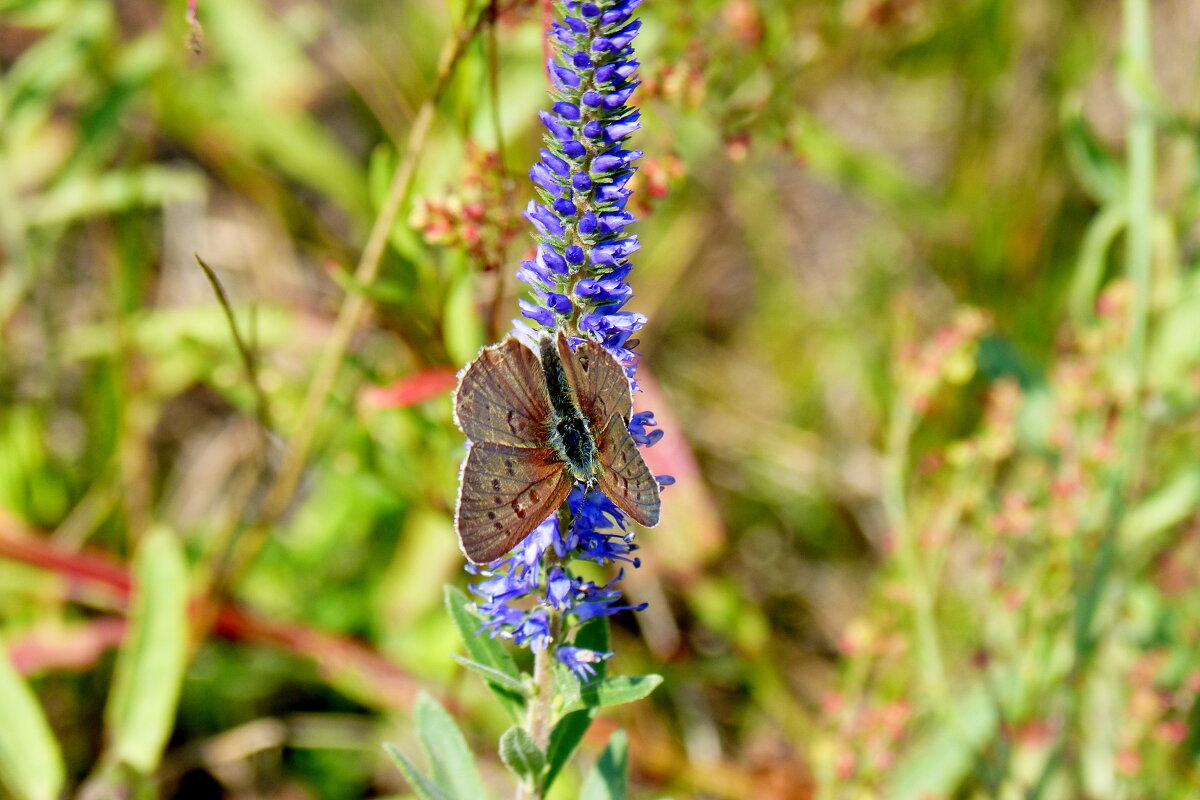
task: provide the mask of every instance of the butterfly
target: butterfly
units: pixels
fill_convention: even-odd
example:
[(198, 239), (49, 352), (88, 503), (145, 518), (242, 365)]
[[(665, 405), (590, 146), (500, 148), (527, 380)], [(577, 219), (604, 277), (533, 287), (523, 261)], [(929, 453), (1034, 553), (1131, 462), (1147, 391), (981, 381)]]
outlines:
[(627, 429), (633, 405), (630, 383), (620, 363), (598, 343), (587, 339), (573, 352), (563, 331), (555, 337), (543, 332), (536, 353), (513, 336), (483, 350), (462, 372), (454, 396), (454, 419), (470, 442), (461, 475), (454, 523), (462, 551), (472, 563), (487, 563), (503, 556), (562, 505), (576, 481), (598, 487), (620, 510), (642, 526), (653, 527), (659, 522), (660, 490)]

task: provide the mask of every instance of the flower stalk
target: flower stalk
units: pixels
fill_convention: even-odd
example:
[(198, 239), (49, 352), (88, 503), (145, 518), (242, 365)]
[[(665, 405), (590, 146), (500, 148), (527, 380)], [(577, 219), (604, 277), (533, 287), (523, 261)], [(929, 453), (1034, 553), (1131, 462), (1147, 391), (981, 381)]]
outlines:
[[(619, 361), (632, 385), (637, 363), (635, 332), (646, 323), (643, 315), (623, 310), (632, 295), (629, 256), (639, 249), (638, 238), (624, 229), (637, 220), (626, 208), (631, 192), (627, 187), (641, 153), (625, 146), (629, 136), (641, 126), (640, 113), (627, 104), (639, 81), (632, 45), (642, 23), (632, 17), (641, 0), (562, 3), (562, 18), (551, 23), (547, 33), (553, 54), (546, 65), (551, 81), (550, 108), (538, 114), (546, 130), (540, 157), (528, 172), (537, 194), (522, 214), (533, 225), (534, 254), (521, 264), (516, 277), (531, 288), (531, 297), (520, 301), (522, 319), (513, 321), (516, 334), (532, 342), (544, 331), (565, 332), (573, 346), (585, 338), (598, 342)], [(575, 633), (586, 621), (644, 607), (621, 604), (620, 573), (604, 586), (581, 578), (572, 571), (573, 561), (639, 566), (637, 548), (622, 512), (605, 494), (581, 482), (573, 488), (565, 504), (505, 557), (482, 568), (470, 565), (466, 569), (480, 577), (471, 587), (484, 622), (481, 630), (534, 651), (533, 685), (524, 723), (529, 742), (545, 755), (561, 704), (556, 703), (556, 667), (585, 682), (595, 678), (597, 666), (613, 655), (594, 642), (575, 641)], [(642, 412), (629, 419), (629, 432), (638, 446), (650, 446), (662, 436), (651, 413)], [(539, 777), (525, 773), (518, 786), (517, 798), (540, 798), (546, 789)], [(661, 486), (674, 482), (667, 476), (658, 477)]]
[[(632, 43), (642, 25), (632, 14), (642, 0), (609, 0), (605, 2), (569, 2), (561, 19), (552, 23), (547, 33), (554, 54), (546, 66), (552, 83), (550, 109), (538, 113), (546, 131), (539, 159), (528, 172), (538, 194), (523, 213), (534, 228), (535, 255), (521, 264), (517, 277), (532, 288), (532, 299), (519, 301), (523, 318), (513, 323), (518, 334), (534, 339), (540, 330), (562, 330), (576, 342), (587, 337), (604, 345), (633, 379), (637, 361), (632, 334), (645, 323), (645, 316), (622, 309), (633, 294), (627, 280), (632, 266), (627, 258), (640, 247), (637, 237), (624, 231), (636, 219), (625, 209), (631, 192), (627, 187), (641, 153), (624, 147), (629, 136), (640, 127), (640, 112), (627, 104), (638, 83)], [(528, 732), (543, 746), (549, 733), (549, 697), (553, 691), (552, 662), (561, 663), (585, 681), (611, 653), (569, 645), (568, 636), (584, 621), (637, 607), (621, 605), (615, 579), (603, 587), (572, 574), (571, 560), (640, 565), (624, 516), (605, 495), (580, 483), (572, 491), (565, 505), (506, 557), (482, 569), (467, 567), (482, 578), (472, 586), (488, 633), (533, 649), (539, 674), (535, 677), (539, 698), (531, 707)], [(630, 419), (630, 432), (637, 444), (648, 447), (661, 437), (652, 414), (644, 411)]]

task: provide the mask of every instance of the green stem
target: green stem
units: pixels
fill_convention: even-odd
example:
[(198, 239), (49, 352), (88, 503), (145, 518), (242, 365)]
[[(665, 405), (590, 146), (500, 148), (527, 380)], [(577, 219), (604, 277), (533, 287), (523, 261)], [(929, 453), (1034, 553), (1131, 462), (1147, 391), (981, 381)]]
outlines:
[[(543, 753), (547, 750), (552, 722), (552, 708), (555, 686), (552, 667), (561, 627), (561, 618), (551, 610), (550, 634), (551, 639), (547, 646), (534, 652), (534, 678), (535, 694), (529, 705), (526, 729), (537, 746)], [(539, 777), (529, 782), (522, 781), (518, 785), (516, 800), (539, 800), (543, 796)]]
[(906, 495), (908, 448), (917, 417), (904, 395), (897, 402), (891, 416), (884, 470), (883, 501), (890, 528), (896, 538), (897, 556), (903, 579), (912, 598), (915, 628), (923, 687), (933, 707), (943, 714), (950, 710), (944, 662), (934, 614), (933, 593), (920, 559), (915, 536), (908, 513)]
[(1129, 312), (1130, 322), (1129, 356), (1135, 393), (1132, 399), (1127, 442), (1135, 451), (1126, 453), (1131, 457), (1139, 456), (1141, 420), (1138, 403), (1145, 378), (1145, 360), (1149, 307), (1154, 209), (1155, 127), (1150, 94), (1152, 71), (1148, 0), (1124, 0), (1126, 66), (1128, 71), (1125, 88), (1131, 112), (1128, 135), (1128, 181), (1129, 226), (1127, 235), (1126, 268), (1133, 290)]
[(1126, 394), (1122, 411), (1119, 455), (1109, 473), (1104, 500), (1103, 537), (1098, 547), (1094, 569), (1077, 608), (1076, 621), (1076, 650), (1080, 661), (1085, 661), (1094, 644), (1094, 619), (1116, 559), (1117, 549), (1116, 535), (1127, 489), (1136, 473), (1144, 445), (1141, 397), (1144, 387), (1151, 274), (1155, 148), (1155, 127), (1149, 98), (1151, 74), (1148, 0), (1124, 0), (1125, 28), (1125, 94), (1130, 107), (1126, 161), (1128, 170), (1126, 197), (1128, 216), (1126, 240), (1126, 271), (1132, 290), (1129, 308), (1129, 335), (1122, 389)]
[(1144, 0), (1123, 0), (1124, 28), (1124, 51), (1123, 90), (1131, 112), (1127, 131), (1126, 240), (1126, 272), (1132, 291), (1128, 312), (1129, 338), (1117, 401), (1122, 403), (1118, 456), (1109, 471), (1099, 509), (1102, 534), (1088, 569), (1089, 552), (1079, 549), (1074, 557), (1080, 574), (1074, 624), (1074, 660), (1068, 680), (1072, 687), (1069, 714), (1071, 723), (1063, 728), (1056, 748), (1043, 773), (1043, 784), (1054, 767), (1062, 762), (1071, 770), (1081, 766), (1070, 737), (1081, 726), (1083, 690), (1098, 638), (1094, 623), (1113, 573), (1120, 566), (1118, 532), (1129, 486), (1135, 481), (1144, 446), (1145, 433), (1142, 412), (1150, 296), (1154, 208), (1155, 129), (1151, 99), (1152, 73), (1148, 1)]

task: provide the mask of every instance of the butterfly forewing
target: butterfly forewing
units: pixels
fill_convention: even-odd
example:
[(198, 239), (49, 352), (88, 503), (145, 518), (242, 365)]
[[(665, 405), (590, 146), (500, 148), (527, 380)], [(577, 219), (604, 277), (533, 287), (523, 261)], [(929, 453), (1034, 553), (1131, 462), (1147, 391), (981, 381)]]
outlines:
[(557, 351), (582, 412), (596, 434), (604, 430), (614, 414), (618, 414), (628, 423), (632, 410), (632, 400), (629, 380), (619, 362), (599, 343), (587, 339), (572, 353), (565, 334), (559, 332), (556, 343)]
[(456, 526), (462, 551), (474, 563), (487, 563), (503, 556), (557, 509), (565, 500), (574, 482), (562, 464), (548, 448), (529, 448), (491, 442), (472, 443), (462, 470), (456, 513)]
[(615, 414), (596, 441), (600, 465), (597, 478), (601, 490), (616, 504), (618, 508), (640, 525), (653, 528), (659, 522), (660, 504), (659, 487), (627, 429), (625, 419)]
[(462, 373), (455, 396), (455, 420), (470, 441), (540, 448), (546, 443), (549, 406), (541, 366), (536, 355), (517, 340), (510, 337), (500, 344), (483, 349), (479, 355)]

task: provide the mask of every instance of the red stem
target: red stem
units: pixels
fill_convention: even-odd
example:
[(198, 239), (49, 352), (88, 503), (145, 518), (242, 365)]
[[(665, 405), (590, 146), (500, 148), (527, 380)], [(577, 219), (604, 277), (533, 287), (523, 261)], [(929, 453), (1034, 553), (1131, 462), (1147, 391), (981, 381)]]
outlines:
[[(314, 661), (325, 676), (353, 677), (358, 688), (376, 699), (378, 707), (407, 710), (418, 687), (412, 677), (363, 642), (301, 625), (273, 621), (235, 603), (222, 603), (216, 610), (213, 632), (227, 639), (273, 645), (302, 658)], [(127, 569), (107, 554), (97, 551), (68, 552), (37, 536), (26, 533), (6, 519), (0, 518), (0, 557), (53, 572), (68, 580), (68, 596), (77, 597), (85, 590), (103, 587), (112, 591), (121, 607), (127, 603), (133, 586)], [(93, 621), (76, 632), (83, 642), (60, 639), (51, 640), (36, 633), (11, 645), (14, 663), (25, 673), (57, 667), (88, 668), (103, 651), (120, 643), (118, 623), (109, 618)]]

